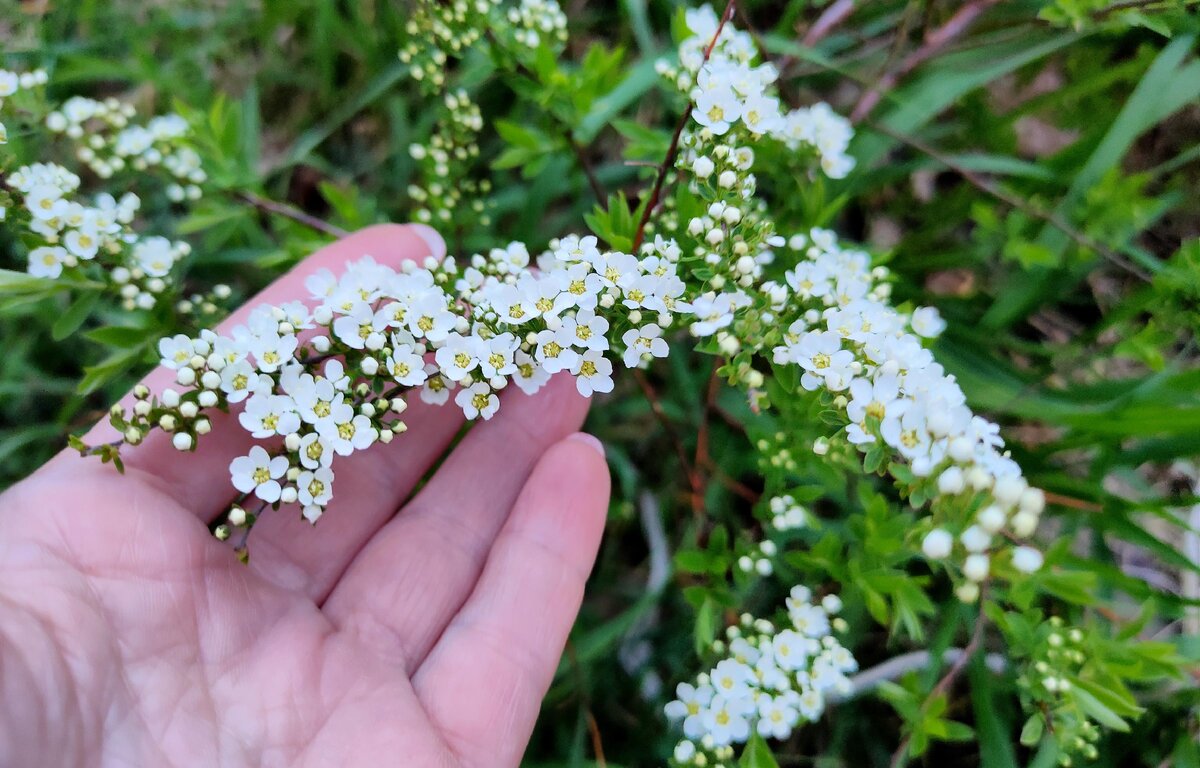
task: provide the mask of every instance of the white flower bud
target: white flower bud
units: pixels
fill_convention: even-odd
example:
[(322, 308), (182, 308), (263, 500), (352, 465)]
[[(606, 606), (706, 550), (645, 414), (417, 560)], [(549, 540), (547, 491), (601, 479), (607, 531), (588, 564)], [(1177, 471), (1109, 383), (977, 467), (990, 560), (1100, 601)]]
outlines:
[(168, 388), (163, 390), (160, 396), (160, 401), (163, 406), (167, 408), (174, 408), (178, 406), (180, 401), (179, 393), (172, 389)]
[(195, 418), (199, 411), (199, 407), (197, 403), (192, 401), (182, 402), (179, 408), (180, 414), (185, 418), (191, 419)]
[(209, 419), (204, 417), (197, 419), (193, 426), (194, 431), (199, 435), (204, 435), (211, 432), (211, 423)]
[(953, 538), (949, 532), (939, 528), (935, 528), (926, 535), (922, 542), (922, 550), (926, 557), (932, 560), (941, 560), (947, 557), (953, 549)]
[(316, 335), (309, 341), (314, 350), (320, 354), (323, 354), (329, 351), (331, 343), (329, 337), (322, 335)]
[(828, 614), (832, 615), (838, 613), (841, 609), (843, 604), (839, 596), (832, 594), (825, 596), (822, 600), (822, 606)]
[(743, 572), (749, 573), (753, 570), (754, 566), (753, 560), (747, 556), (741, 556), (737, 561), (739, 569)]
[(990, 563), (988, 556), (983, 554), (973, 554), (968, 556), (964, 562), (963, 569), (964, 575), (970, 580), (976, 582), (983, 581), (989, 573)]
[(976, 442), (964, 436), (959, 436), (950, 441), (948, 447), (948, 453), (951, 459), (957, 462), (964, 463), (969, 461), (974, 457)]
[(240, 527), (246, 523), (247, 518), (245, 510), (242, 507), (234, 505), (230, 510), (227, 516), (227, 519), (230, 524), (236, 527)]
[(938, 478), (938, 486), (939, 492), (945, 495), (954, 495), (960, 493), (964, 490), (965, 484), (962, 469), (956, 466), (951, 466), (944, 471)]
[(198, 397), (198, 402), (200, 406), (206, 408), (215, 406), (218, 401), (218, 396), (216, 392), (209, 390), (205, 390), (200, 393)]
[(1026, 538), (1034, 533), (1037, 527), (1038, 521), (1038, 516), (1026, 511), (1019, 511), (1012, 517), (1011, 526), (1013, 534), (1020, 538)]
[(731, 188), (737, 183), (737, 176), (735, 172), (731, 170), (727, 170), (718, 175), (718, 185), (723, 188)]
[(771, 562), (764, 558), (765, 559), (760, 559), (755, 562), (755, 571), (762, 576), (770, 576), (773, 572), (773, 566)]
[(179, 432), (174, 435), (172, 439), (172, 443), (175, 448), (180, 451), (189, 451), (193, 446), (193, 439), (190, 434), (183, 432)]
[(391, 410), (397, 414), (403, 413), (408, 408), (407, 403), (403, 398), (397, 397), (391, 402)]
[(130, 427), (125, 430), (123, 437), (126, 443), (134, 446), (142, 442), (142, 434), (140, 430), (135, 427)]
[(221, 382), (220, 374), (210, 370), (204, 372), (200, 378), (200, 382), (203, 387), (210, 390), (218, 388)]
[(760, 545), (760, 551), (765, 555), (769, 557), (774, 556), (777, 552), (777, 546), (774, 541), (764, 540)]
[(379, 363), (377, 359), (372, 357), (366, 357), (362, 360), (361, 369), (366, 376), (374, 376), (378, 371), (379, 367)]
[(694, 174), (701, 179), (707, 179), (715, 171), (715, 166), (711, 159), (704, 156), (699, 156), (694, 162), (692, 168)]
[(819, 456), (823, 456), (828, 453), (830, 445), (827, 438), (822, 437), (815, 440), (813, 446), (813, 453)]
[(1041, 489), (1033, 488), (1027, 488), (1021, 495), (1018, 504), (1020, 509), (1035, 515), (1040, 515), (1045, 506), (1045, 494)]
[(959, 600), (964, 603), (973, 603), (979, 598), (980, 590), (978, 584), (972, 582), (968, 582), (960, 585), (956, 588), (955, 593)]
[(313, 312), (313, 320), (318, 325), (327, 325), (332, 321), (333, 315), (332, 310), (326, 306), (318, 306)]
[(1016, 476), (1007, 476), (998, 479), (993, 489), (993, 495), (1000, 503), (1010, 507), (1018, 503), (1027, 486), (1023, 478)]
[(143, 400), (134, 404), (133, 411), (135, 415), (143, 417), (148, 416), (152, 409), (151, 404), (147, 401)]
[(289, 434), (285, 437), (284, 444), (287, 451), (292, 452), (299, 450), (301, 443), (301, 436), (297, 433), (294, 432)]
[(280, 498), (281, 502), (288, 504), (296, 502), (298, 497), (298, 492), (296, 488), (291, 486), (289, 486), (282, 489)]
[(195, 383), (196, 377), (195, 369), (188, 367), (184, 367), (177, 370), (176, 381), (183, 386), (191, 386)]
[(993, 534), (997, 533), (1004, 527), (1007, 516), (1003, 509), (995, 505), (989, 505), (980, 511), (977, 516), (977, 520), (980, 527), (988, 533)]
[(973, 525), (968, 528), (960, 535), (960, 539), (967, 551), (974, 553), (983, 552), (988, 548), (991, 542), (991, 536), (980, 525)]
[(1012, 565), (1019, 571), (1023, 573), (1032, 573), (1040, 569), (1044, 562), (1044, 558), (1041, 552), (1029, 546), (1020, 546), (1013, 550), (1012, 557)]

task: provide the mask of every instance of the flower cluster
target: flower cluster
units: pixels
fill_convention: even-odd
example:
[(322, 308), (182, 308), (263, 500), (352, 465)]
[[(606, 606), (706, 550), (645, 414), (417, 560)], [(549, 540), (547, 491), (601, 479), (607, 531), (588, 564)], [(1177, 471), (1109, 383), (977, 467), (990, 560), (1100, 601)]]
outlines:
[(488, 27), (487, 20), (499, 0), (452, 0), (448, 2), (433, 0), (419, 0), (405, 26), (408, 41), (399, 53), (400, 61), (408, 65), (410, 76), (425, 88), (433, 90), (445, 85), (445, 69), (450, 56), (460, 57), (477, 41)]
[(111, 98), (101, 101), (75, 95), (46, 117), (46, 126), (51, 132), (64, 135), (77, 143), (76, 157), (99, 177), (106, 179), (127, 168), (140, 172), (159, 167), (171, 174), (172, 182), (167, 190), (168, 198), (175, 202), (200, 199), (202, 193), (200, 185), (208, 179), (199, 156), (188, 144), (190, 129), (186, 121), (177, 114), (154, 116), (144, 126), (131, 122), (137, 115), (132, 105)]
[[(188, 244), (138, 233), (134, 226), (143, 202), (133, 191), (124, 191), (119, 198), (105, 192), (87, 198), (80, 175), (56, 162), (36, 162), (18, 167), (2, 180), (11, 196), (9, 207), (0, 207), (0, 219), (9, 219), (24, 231), (22, 239), (28, 247), (26, 271), (35, 277), (98, 280), (118, 295), (125, 310), (152, 309), (163, 295), (174, 290), (170, 275), (176, 263), (190, 253)], [(131, 106), (112, 99), (101, 101), (75, 96), (47, 115), (45, 124), (50, 133), (64, 136), (75, 145), (75, 155), (96, 176), (104, 180), (125, 169), (141, 173), (161, 166), (171, 176), (167, 196), (176, 201), (199, 197), (199, 186), (206, 178), (197, 154), (186, 144), (189, 130), (185, 121), (177, 115), (154, 116), (144, 127), (130, 122), (136, 113)], [(12, 95), (19, 88), (35, 88), (47, 83), (46, 73), (40, 70), (20, 75), (0, 71), (0, 94)]]
[[(832, 178), (843, 178), (854, 168), (854, 159), (846, 153), (853, 133), (850, 123), (823, 103), (784, 112), (774, 87), (779, 71), (770, 63), (755, 65), (758, 52), (752, 36), (727, 24), (722, 27), (712, 7), (707, 5), (686, 12), (686, 24), (691, 34), (679, 46), (679, 69), (661, 61), (657, 68), (681, 90), (689, 94), (694, 106), (692, 114), (696, 123), (714, 136), (723, 136), (739, 125), (754, 139), (769, 138), (779, 141), (795, 152), (805, 148), (815, 152), (823, 171)], [(706, 61), (704, 53), (715, 39)]]
[(1029, 699), (1035, 712), (1031, 719), (1037, 732), (1048, 729), (1059, 748), (1059, 766), (1072, 766), (1074, 754), (1093, 761), (1098, 755), (1096, 744), (1101, 736), (1100, 729), (1080, 703), (1074, 683), (1088, 657), (1083, 651), (1084, 633), (1076, 628), (1066, 628), (1062, 619), (1055, 615), (1035, 629), (1041, 641), (1036, 644), (1028, 666), (1018, 681), (1023, 695)]
[[(669, 353), (663, 333), (688, 306), (682, 299), (685, 285), (676, 273), (677, 248), (661, 239), (644, 246), (642, 258), (598, 249), (595, 237), (557, 239), (532, 267), (529, 251), (519, 243), (474, 256), (462, 268), (452, 259), (393, 270), (368, 257), (351, 265), (340, 278), (323, 269), (305, 281), (316, 306), (297, 301), (278, 307), (261, 306), (226, 338), (205, 330), (196, 338), (179, 335), (160, 341), (161, 365), (174, 370), (182, 391), (168, 390), (130, 415), (118, 414), (126, 442), (137, 444), (154, 425), (172, 434), (176, 449), (191, 451), (203, 430), (206, 409), (240, 406), (239, 421), (255, 438), (283, 442), (273, 454), (260, 446), (231, 464), (232, 483), (247, 497), (256, 496), (263, 505), (297, 502), (306, 518), (315, 522), (332, 498), (334, 456), (347, 456), (406, 430), (399, 418), (413, 389), (424, 402), (443, 404), (452, 397), (468, 419), (490, 419), (500, 407), (499, 393), (511, 381), (528, 394), (535, 392), (555, 373), (569, 372), (582, 395), (612, 391), (613, 355), (630, 368)], [(230, 520), (236, 525), (254, 521), (239, 505)]]
[(556, 47), (560, 47), (567, 42), (567, 17), (555, 0), (521, 0), (518, 6), (507, 10), (506, 19), (512, 26), (512, 37), (518, 44), (535, 50), (545, 41)]
[[(0, 110), (4, 105), (4, 100), (16, 95), (23, 90), (29, 91), (44, 85), (48, 82), (48, 73), (42, 69), (21, 73), (0, 69)], [(8, 132), (4, 123), (0, 120), (0, 146), (8, 143)], [(0, 206), (0, 220), (4, 220), (4, 209)]]
[[(788, 240), (789, 248), (800, 250), (804, 257), (784, 275), (791, 298), (777, 305), (782, 337), (771, 351), (776, 366), (799, 366), (799, 384), (806, 390), (824, 392), (848, 419), (843, 438), (863, 453), (872, 472), (890, 459), (892, 472), (908, 484), (915, 501), (931, 500), (936, 527), (925, 536), (924, 551), (929, 558), (942, 560), (958, 549), (962, 554), (960, 598), (971, 602), (991, 570), (990, 557), (1002, 550), (1005, 532), (1018, 539), (1032, 535), (1045, 502), (1042, 492), (1027, 486), (1016, 463), (1004, 452), (998, 426), (972, 413), (956, 380), (939, 365), (921, 341), (939, 334), (946, 325), (934, 309), (924, 308), (905, 315), (887, 305), (887, 270), (871, 266), (867, 253), (839, 246), (832, 232), (817, 230)], [(1028, 547), (1019, 547), (1006, 554), (1018, 571), (1029, 572), (1041, 567), (1041, 554)]]
[(491, 223), (489, 195), (492, 183), (486, 179), (476, 181), (470, 175), (479, 155), (478, 135), (484, 126), (480, 110), (464, 90), (445, 94), (443, 114), (427, 144), (412, 144), (408, 152), (417, 162), (421, 183), (408, 186), (409, 195), (418, 206), (413, 213), (416, 220), (443, 226), (454, 220), (461, 226), (487, 228)]
[(846, 674), (857, 670), (857, 663), (850, 651), (843, 647), (831, 633), (840, 620), (832, 618), (840, 609), (841, 601), (832, 594), (813, 605), (811, 590), (797, 585), (787, 600), (788, 627), (779, 630), (772, 622), (744, 615), (741, 624), (727, 629), (727, 642), (716, 641), (713, 650), (724, 657), (707, 673), (699, 675), (695, 685), (680, 683), (676, 691), (677, 699), (667, 704), (665, 712), (672, 721), (681, 722), (685, 738), (674, 749), (674, 762), (678, 765), (728, 766), (734, 763), (733, 745), (746, 742), (754, 731), (765, 738), (786, 739), (798, 725), (820, 719), (830, 694), (847, 692), (850, 684)]

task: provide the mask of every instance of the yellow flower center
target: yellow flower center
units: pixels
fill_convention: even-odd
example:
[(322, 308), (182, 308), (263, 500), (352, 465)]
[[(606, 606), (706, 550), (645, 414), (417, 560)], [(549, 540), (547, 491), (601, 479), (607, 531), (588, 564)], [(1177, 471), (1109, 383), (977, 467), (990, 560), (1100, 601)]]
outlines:
[(313, 440), (308, 446), (306, 450), (306, 454), (309, 459), (317, 462), (323, 454), (323, 444), (318, 440)]
[(820, 369), (826, 368), (831, 364), (830, 356), (824, 353), (819, 353), (813, 356), (813, 363), (815, 368)]
[(422, 316), (417, 323), (418, 328), (423, 332), (429, 332), (434, 326), (433, 318), (429, 316)]
[(489, 393), (478, 393), (472, 396), (472, 404), (475, 409), (481, 411), (485, 409), (489, 403)]
[(331, 403), (326, 401), (319, 400), (313, 407), (313, 411), (319, 418), (324, 418), (330, 415), (331, 411)]
[(248, 384), (248, 377), (244, 374), (238, 374), (233, 377), (232, 383), (235, 390), (242, 390), (246, 388)]
[(545, 356), (551, 358), (557, 358), (562, 351), (562, 347), (557, 342), (551, 341), (544, 345), (543, 350)]
[(257, 485), (260, 485), (267, 482), (271, 479), (269, 471), (267, 467), (257, 467), (252, 474), (252, 478)]
[(272, 413), (265, 417), (262, 421), (264, 428), (273, 430), (277, 427), (279, 420), (279, 416)]
[(590, 377), (597, 374), (597, 369), (595, 365), (592, 361), (588, 360), (581, 363), (580, 374), (586, 377)]
[(319, 497), (324, 493), (325, 487), (323, 482), (314, 478), (308, 485), (308, 491), (311, 496), (315, 498)]

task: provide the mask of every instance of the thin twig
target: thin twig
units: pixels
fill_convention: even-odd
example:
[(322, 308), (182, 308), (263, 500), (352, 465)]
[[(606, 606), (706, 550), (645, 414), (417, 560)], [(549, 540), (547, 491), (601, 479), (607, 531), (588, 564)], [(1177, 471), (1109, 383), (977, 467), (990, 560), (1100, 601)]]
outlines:
[(689, 482), (693, 510), (699, 519), (704, 517), (703, 482), (689, 459), (681, 439), (675, 430), (673, 424), (663, 408), (659, 397), (642, 370), (634, 368), (631, 374), (641, 388), (652, 410), (674, 447)]
[(350, 235), (348, 231), (309, 214), (296, 207), (283, 203), (267, 199), (251, 192), (242, 191), (235, 194), (237, 198), (259, 210), (284, 217), (292, 220), (335, 238), (342, 238)]
[(576, 157), (601, 208), (607, 211), (607, 195), (586, 155), (585, 148), (576, 141), (570, 131), (566, 130), (566, 140)]
[(812, 48), (849, 17), (854, 9), (854, 0), (837, 0), (826, 8), (809, 29), (801, 40), (802, 45)]
[[(654, 209), (658, 203), (665, 177), (674, 163), (682, 133), (690, 118), (695, 104), (689, 100), (688, 105), (677, 124), (665, 159), (659, 169), (650, 196), (646, 202), (634, 235), (632, 250), (636, 254), (644, 240), (645, 230)], [(706, 64), (724, 28), (736, 10), (735, 0), (729, 0), (720, 20), (713, 37), (704, 51), (701, 63), (701, 68)]]
[[(848, 690), (844, 693), (833, 693), (829, 700), (836, 702), (848, 701), (870, 692), (885, 682), (897, 680), (912, 671), (925, 669), (937, 662), (954, 664), (968, 654), (963, 648), (947, 648), (939, 657), (927, 650), (918, 650), (890, 658), (872, 667), (865, 669), (849, 678)], [(986, 655), (985, 662), (986, 667), (995, 674), (1002, 674), (1009, 665), (1004, 655), (996, 653)]]
[(980, 175), (956, 162), (950, 157), (929, 145), (913, 137), (895, 131), (882, 124), (871, 122), (867, 125), (874, 130), (909, 146), (936, 160), (977, 188), (1029, 216), (1045, 222), (1059, 230), (1081, 247), (1094, 251), (1110, 262), (1145, 281), (1150, 281), (1151, 277), (1142, 268), (1076, 229), (1056, 214), (1036, 207), (995, 185)]
[[(947, 693), (950, 688), (979, 648), (984, 638), (987, 618), (982, 608), (985, 590), (981, 590), (979, 599), (980, 609), (970, 640), (945, 674), (935, 685), (922, 704), (921, 713), (925, 713), (935, 699)], [(901, 741), (890, 761), (890, 768), (899, 768), (904, 764), (911, 737), (910, 732)]]
[(985, 11), (1002, 0), (973, 0), (960, 8), (941, 26), (927, 33), (922, 45), (902, 60), (898, 67), (884, 72), (877, 83), (863, 94), (851, 113), (850, 120), (854, 123), (861, 122), (877, 106), (883, 95), (893, 89), (900, 80), (937, 53), (952, 40), (960, 35)]

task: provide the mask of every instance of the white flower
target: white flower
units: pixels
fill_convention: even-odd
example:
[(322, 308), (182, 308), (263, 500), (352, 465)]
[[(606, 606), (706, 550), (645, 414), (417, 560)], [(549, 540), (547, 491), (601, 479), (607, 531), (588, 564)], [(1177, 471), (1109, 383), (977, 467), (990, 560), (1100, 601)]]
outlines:
[(172, 337), (164, 337), (159, 341), (158, 348), (161, 359), (161, 365), (174, 370), (188, 365), (191, 359), (196, 353), (192, 339), (185, 335), (179, 334)]
[(330, 466), (334, 453), (327, 439), (314, 431), (303, 436), (296, 452), (303, 467), (311, 469)]
[(276, 435), (285, 436), (300, 430), (301, 420), (295, 409), (295, 404), (290, 397), (261, 393), (248, 399), (243, 410), (238, 417), (241, 424), (253, 437), (261, 439)]
[(799, 669), (807, 662), (807, 655), (804, 650), (806, 645), (804, 637), (792, 630), (783, 630), (773, 637), (771, 647), (771, 652), (775, 661), (781, 669), (790, 671)]
[(488, 339), (479, 339), (476, 346), (481, 371), (485, 377), (489, 378), (509, 376), (517, 371), (514, 356), (520, 342), (512, 333), (503, 333)]
[(761, 736), (778, 739), (786, 739), (799, 720), (799, 713), (793, 705), (790, 697), (780, 695), (776, 697), (766, 696), (761, 697), (758, 704), (758, 712), (757, 731)]
[(542, 388), (551, 376), (539, 362), (525, 352), (519, 350), (515, 353), (514, 360), (515, 370), (512, 377), (515, 384), (527, 395), (533, 395)]
[(698, 739), (704, 734), (703, 715), (704, 710), (712, 700), (714, 693), (712, 687), (703, 685), (696, 688), (686, 683), (679, 683), (676, 689), (677, 699), (668, 703), (665, 708), (665, 714), (672, 720), (683, 720), (683, 733), (689, 738)]
[(449, 398), (450, 392), (454, 387), (454, 383), (448, 380), (438, 372), (438, 368), (433, 364), (427, 364), (425, 370), (428, 377), (419, 394), (420, 399), (426, 403), (434, 405), (441, 405), (446, 403)]
[(253, 492), (260, 499), (268, 503), (274, 503), (280, 499), (282, 488), (278, 481), (287, 471), (289, 464), (288, 459), (283, 456), (271, 457), (265, 449), (260, 446), (253, 446), (248, 455), (235, 458), (230, 465), (231, 480), (235, 488), (244, 493)]
[(455, 402), (463, 409), (465, 416), (469, 419), (474, 419), (478, 417), (488, 420), (495, 414), (499, 407), (499, 400), (486, 383), (478, 382), (460, 391), (455, 397)]
[(938, 336), (944, 331), (946, 324), (937, 309), (932, 307), (923, 307), (915, 310), (912, 314), (910, 321), (910, 326), (915, 333), (926, 338), (932, 338)]
[(432, 342), (443, 342), (456, 325), (456, 316), (448, 310), (445, 295), (439, 291), (419, 294), (407, 313), (408, 330), (417, 338), (425, 338)]
[[(378, 433), (366, 415), (353, 415), (353, 410), (348, 404), (335, 402), (332, 415), (325, 419), (318, 420), (316, 424), (317, 429), (336, 454), (346, 457), (355, 451), (370, 447), (378, 437)], [(340, 393), (336, 398), (341, 399)]]
[(334, 320), (332, 328), (334, 335), (345, 344), (354, 349), (380, 349), (384, 343), (384, 334), (394, 314), (383, 310), (377, 312), (363, 301), (355, 304), (347, 314), (338, 317)]
[(296, 486), (300, 503), (306, 506), (326, 506), (331, 499), (334, 475), (331, 469), (327, 467), (322, 467), (312, 471), (306, 470), (297, 475)]
[(59, 277), (62, 272), (64, 262), (69, 258), (66, 250), (58, 246), (41, 246), (31, 250), (28, 256), (28, 273), (32, 276), (51, 279)]
[(249, 344), (249, 350), (256, 360), (258, 369), (264, 373), (272, 373), (276, 371), (288, 361), (292, 360), (294, 354), (298, 347), (298, 338), (293, 334), (279, 335), (272, 333), (253, 337)]
[(733, 90), (728, 88), (713, 88), (702, 90), (696, 97), (692, 115), (696, 122), (707, 128), (715, 135), (723, 135), (729, 130), (731, 123), (737, 121), (741, 115), (742, 106)]
[(589, 350), (582, 355), (570, 372), (576, 376), (576, 384), (578, 392), (586, 398), (596, 392), (603, 393), (611, 392), (614, 387), (612, 376), (612, 363), (597, 350)]
[(792, 605), (788, 612), (796, 631), (811, 638), (817, 638), (828, 634), (830, 628), (828, 616), (821, 607), (806, 604)]
[(422, 385), (426, 380), (428, 376), (423, 358), (407, 346), (397, 346), (386, 360), (386, 370), (397, 383), (405, 386), (414, 387)]
[(628, 330), (623, 334), (622, 338), (625, 348), (622, 359), (627, 368), (637, 367), (641, 362), (645, 354), (659, 359), (665, 357), (669, 354), (669, 348), (666, 342), (662, 337), (662, 329), (657, 325), (652, 323), (642, 327)]
[(572, 317), (563, 318), (561, 329), (561, 338), (570, 342), (573, 346), (589, 350), (607, 350), (609, 345), (605, 335), (609, 327), (608, 321), (604, 318), (596, 315), (594, 311), (587, 309), (581, 309)]
[(445, 345), (438, 349), (435, 354), (435, 359), (443, 375), (454, 381), (461, 381), (473, 370), (479, 365), (480, 339), (475, 336), (463, 336), (455, 331), (449, 334), (445, 341)]
[(747, 697), (737, 697), (731, 698), (718, 694), (713, 699), (703, 718), (706, 731), (716, 746), (725, 746), (746, 741), (750, 733), (750, 724), (747, 717), (753, 710), (753, 701)]
[(220, 373), (221, 379), (220, 389), (226, 393), (226, 398), (229, 403), (238, 403), (245, 399), (260, 387), (265, 386), (270, 387), (270, 378), (260, 374), (244, 359), (239, 359), (223, 368)]
[(564, 341), (561, 334), (557, 331), (547, 329), (537, 333), (536, 340), (535, 358), (547, 372), (551, 374), (572, 368), (579, 362), (580, 356), (578, 352), (571, 348), (569, 340)]
[(712, 685), (717, 694), (729, 698), (737, 698), (748, 694), (751, 685), (755, 679), (752, 669), (744, 663), (731, 659), (724, 659), (717, 664), (710, 674)]

